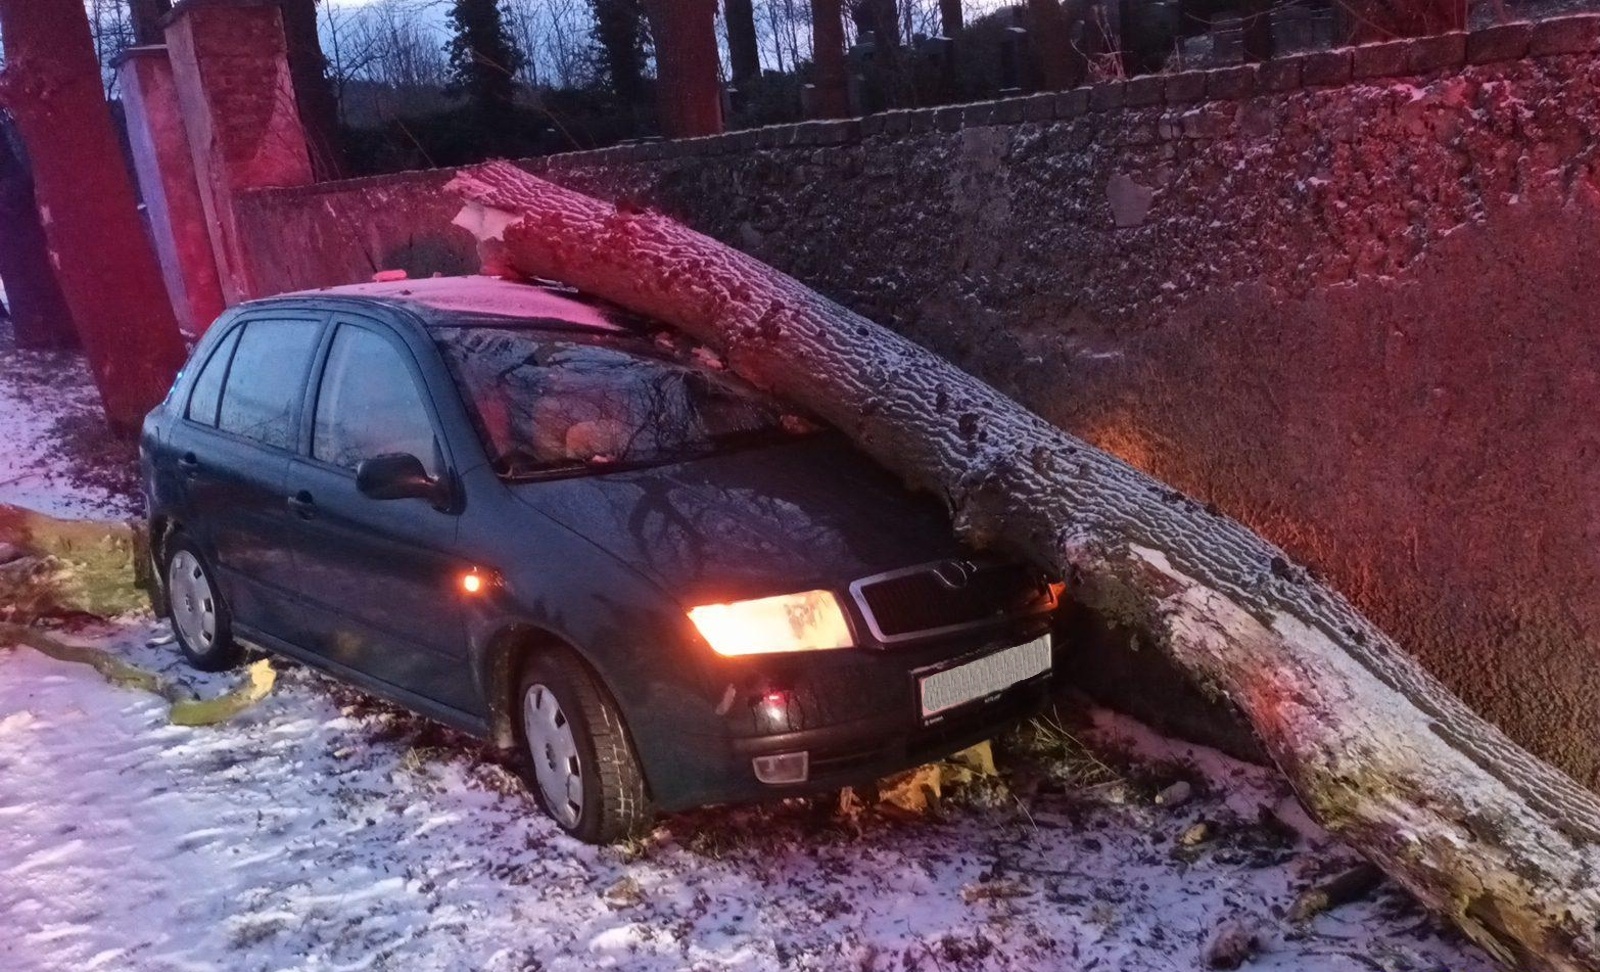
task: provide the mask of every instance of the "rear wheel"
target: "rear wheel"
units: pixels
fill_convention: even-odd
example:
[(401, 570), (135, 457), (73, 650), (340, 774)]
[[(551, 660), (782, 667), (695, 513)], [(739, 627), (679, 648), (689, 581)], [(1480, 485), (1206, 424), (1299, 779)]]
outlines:
[(190, 664), (203, 671), (216, 672), (235, 667), (242, 659), (242, 650), (232, 637), (230, 614), (215, 582), (214, 575), (200, 554), (182, 535), (172, 537), (167, 546), (167, 563), (164, 575), (172, 627), (177, 643)]
[(654, 816), (637, 758), (615, 703), (580, 661), (565, 651), (537, 654), (525, 665), (518, 696), (519, 731), (528, 781), (542, 807), (565, 832), (587, 843), (609, 843), (646, 830)]

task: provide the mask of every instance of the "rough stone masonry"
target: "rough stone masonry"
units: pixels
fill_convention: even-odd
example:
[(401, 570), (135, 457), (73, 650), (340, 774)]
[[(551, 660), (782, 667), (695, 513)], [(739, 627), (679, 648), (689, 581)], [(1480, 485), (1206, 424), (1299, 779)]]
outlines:
[[(1283, 59), (1259, 66), (1140, 78), (1055, 94), (558, 156), (526, 165), (581, 190), (659, 208), (770, 263), (949, 357), (1061, 425), (1244, 521), (1330, 579), (1456, 691), (1527, 746), (1593, 787), (1600, 787), (1600, 371), (1600, 60), (1600, 16), (1581, 16)], [(257, 279), (270, 291), (348, 282), (394, 266), (423, 274), (474, 270), (471, 238), (448, 224), (459, 204), (440, 191), (450, 173), (432, 172), (251, 194), (240, 206)], [(1119, 673), (1083, 666), (1116, 691)]]

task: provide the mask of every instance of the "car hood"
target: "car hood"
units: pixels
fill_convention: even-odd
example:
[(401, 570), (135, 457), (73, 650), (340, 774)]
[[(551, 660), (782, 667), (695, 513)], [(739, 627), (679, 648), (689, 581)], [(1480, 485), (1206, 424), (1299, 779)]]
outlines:
[(837, 435), (827, 434), (664, 466), (556, 480), (512, 484), (515, 496), (603, 549), (687, 603), (728, 600), (825, 587), (839, 589), (855, 578), (899, 567), (963, 554), (941, 505), (929, 495), (913, 493)]

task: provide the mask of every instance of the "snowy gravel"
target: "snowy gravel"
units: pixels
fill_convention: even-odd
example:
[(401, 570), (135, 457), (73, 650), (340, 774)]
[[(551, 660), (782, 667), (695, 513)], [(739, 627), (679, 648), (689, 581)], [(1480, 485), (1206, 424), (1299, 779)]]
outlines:
[[(987, 809), (955, 801), (936, 817), (838, 816), (826, 799), (667, 816), (650, 838), (625, 848), (589, 849), (562, 836), (494, 757), (469, 741), (300, 667), (278, 662), (279, 684), (264, 702), (220, 728), (172, 727), (160, 697), (107, 684), (91, 669), (0, 646), (0, 970), (41, 970), (542, 970), (1189, 970), (1203, 968), (1204, 943), (1223, 922), (1240, 922), (1263, 947), (1247, 968), (1302, 972), (1361, 970), (1488, 972), (1489, 963), (1390, 888), (1296, 929), (1283, 916), (1303, 886), (1352, 865), (1355, 856), (1309, 824), (1272, 773), (1167, 741), (1099, 712), (1096, 735), (1120, 738), (1134, 760), (1120, 784), (1060, 784), (1041, 764), (1001, 759), (1013, 789)], [(63, 515), (126, 515), (127, 453), (87, 451), (73, 424), (94, 401), (76, 358), (17, 355), (0, 341), (0, 499)], [(235, 679), (186, 670), (153, 618), (134, 616), (65, 633), (214, 696)], [(1153, 792), (1181, 776), (1197, 794), (1177, 807), (1154, 804)]]

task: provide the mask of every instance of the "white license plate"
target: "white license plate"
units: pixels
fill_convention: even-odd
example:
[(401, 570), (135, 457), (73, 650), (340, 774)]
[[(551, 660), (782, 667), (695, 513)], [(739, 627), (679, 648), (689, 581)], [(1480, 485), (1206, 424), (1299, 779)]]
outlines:
[(996, 652), (963, 664), (919, 678), (922, 717), (926, 718), (987, 696), (1051, 670), (1051, 637), (1047, 634), (1033, 641)]

